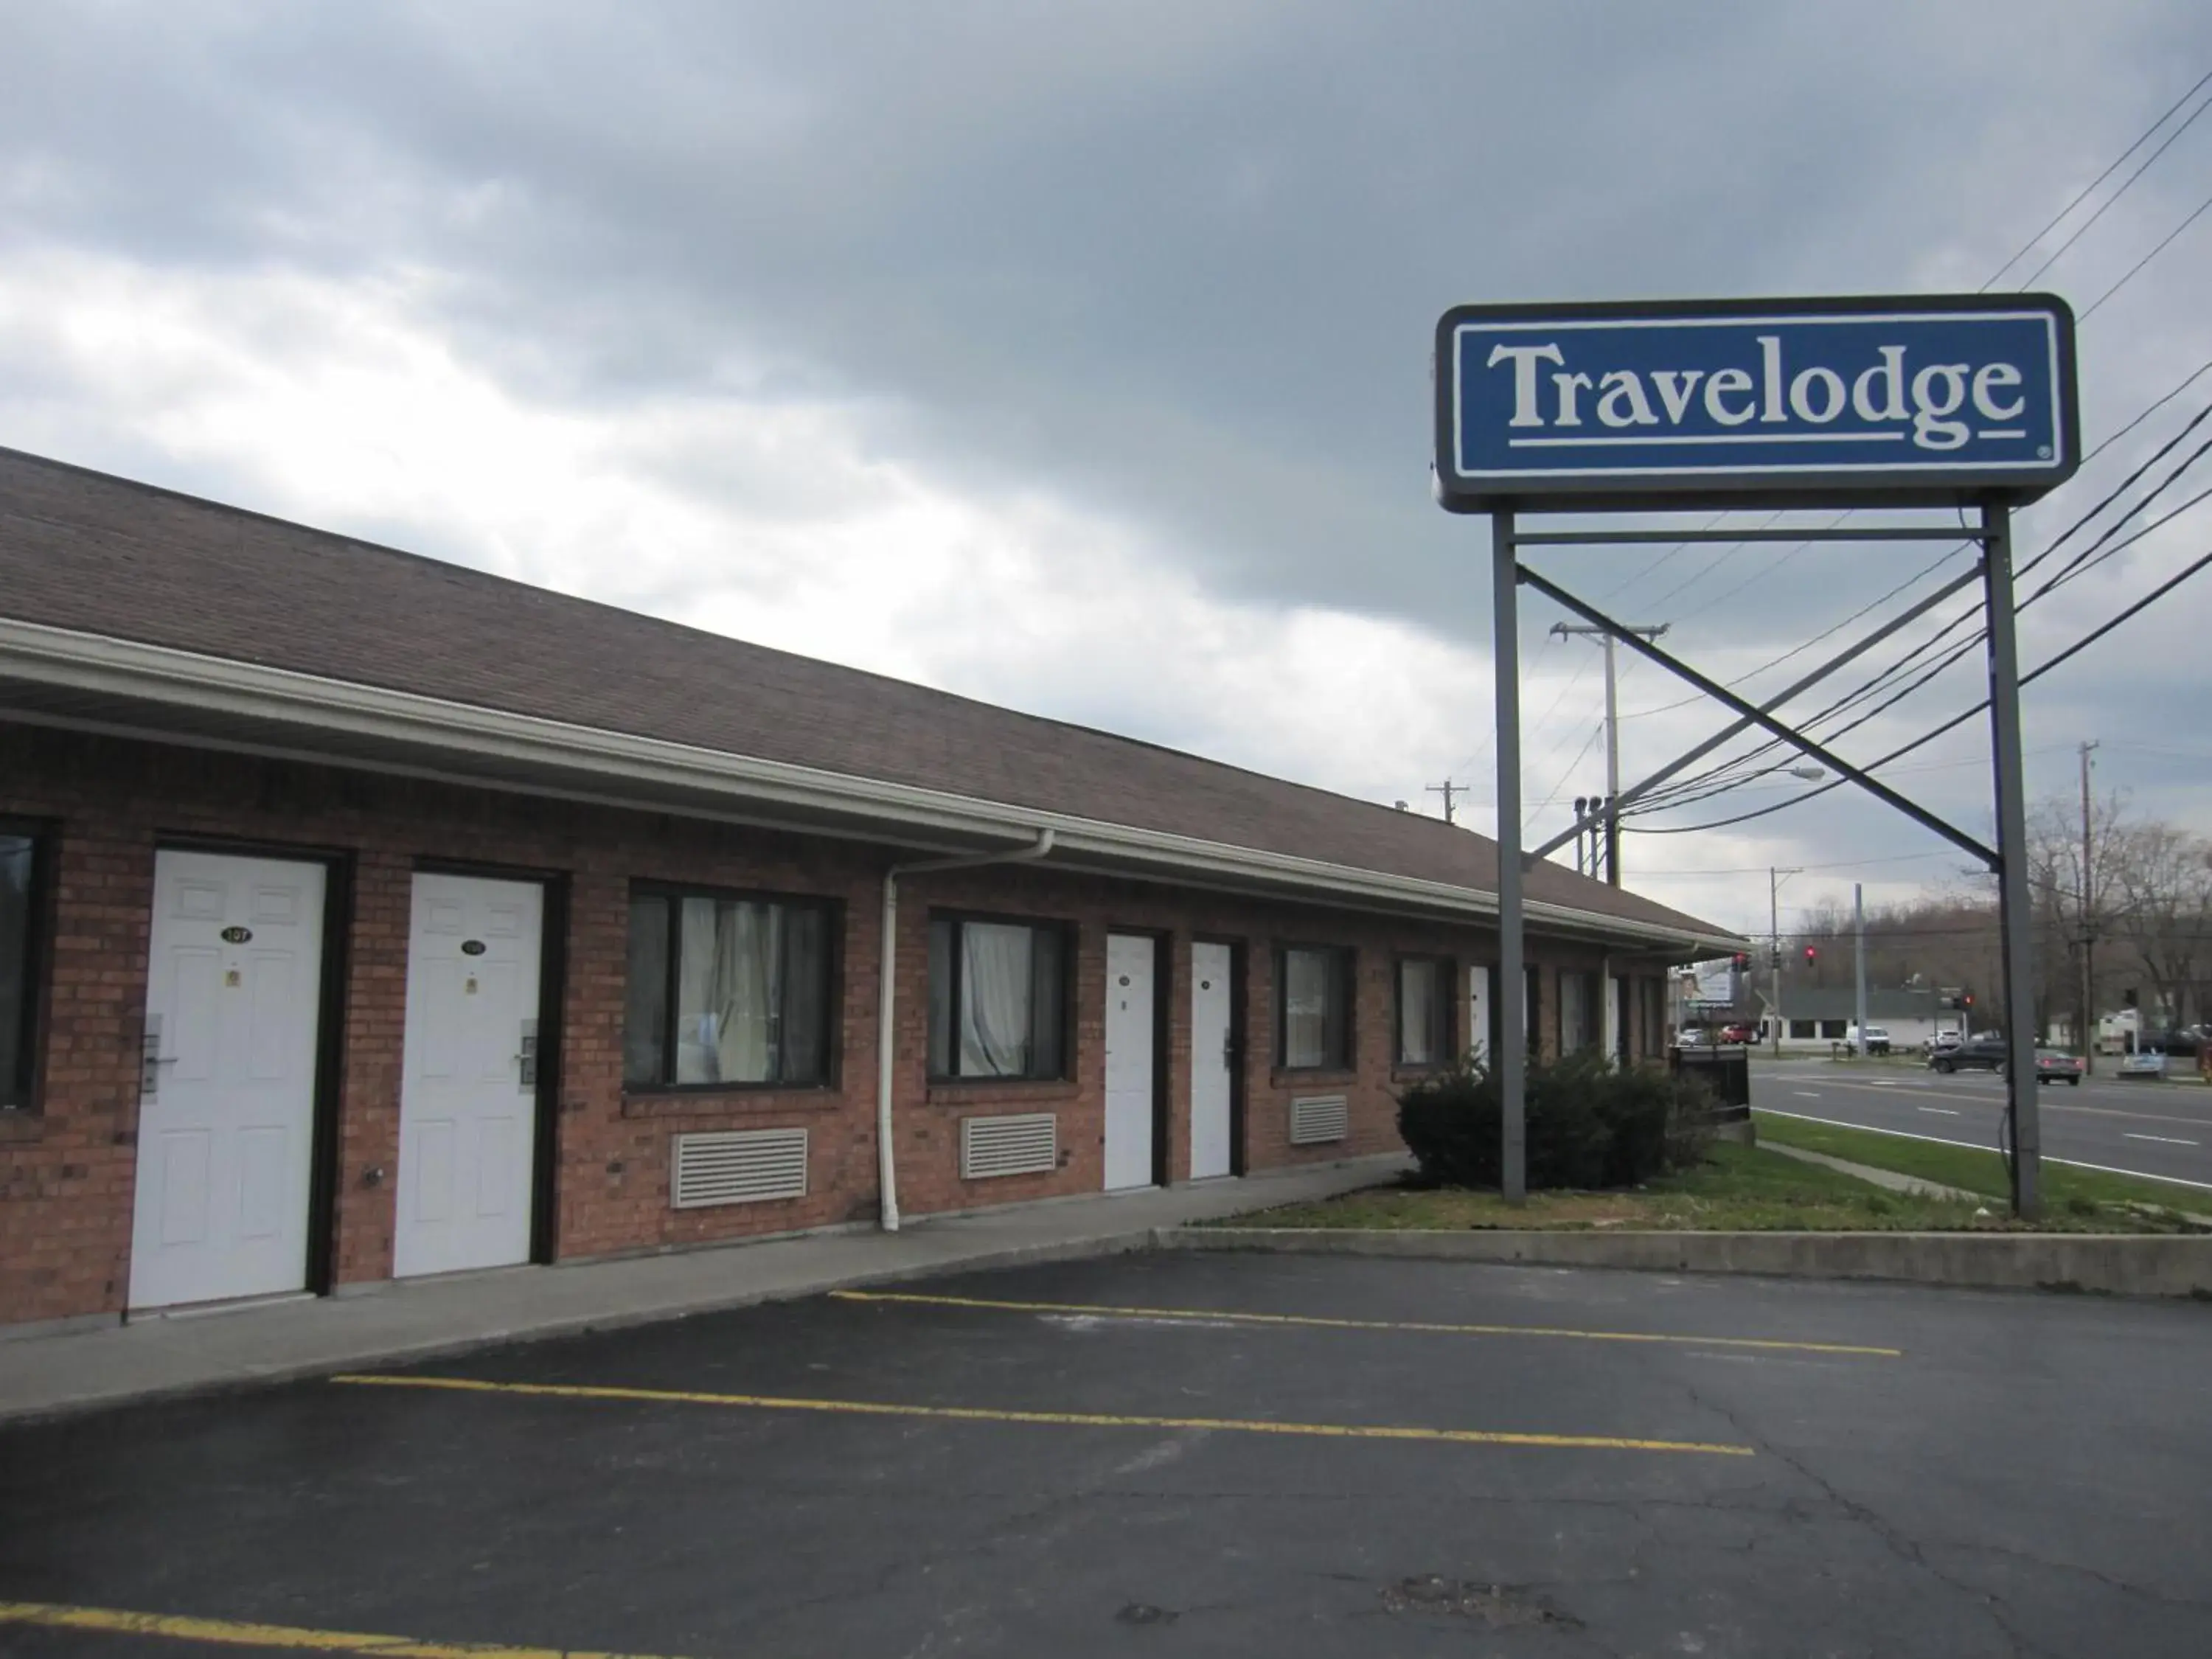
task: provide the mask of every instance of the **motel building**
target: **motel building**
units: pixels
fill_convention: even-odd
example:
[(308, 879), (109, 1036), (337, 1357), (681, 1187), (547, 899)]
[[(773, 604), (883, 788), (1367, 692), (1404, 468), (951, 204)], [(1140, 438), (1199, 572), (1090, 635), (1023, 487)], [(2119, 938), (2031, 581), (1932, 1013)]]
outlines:
[[(1199, 1181), (1395, 1150), (1394, 1091), (1494, 1038), (1495, 848), (1465, 830), (1163, 748), (744, 643), (17, 453), (0, 451), (0, 1331), (67, 1328), (210, 1304), (380, 1290), (424, 1275), (549, 1266)], [(1542, 862), (1528, 879), (1531, 1039), (1541, 1048), (1661, 1054), (1669, 967), (1741, 947), (1716, 927)]]

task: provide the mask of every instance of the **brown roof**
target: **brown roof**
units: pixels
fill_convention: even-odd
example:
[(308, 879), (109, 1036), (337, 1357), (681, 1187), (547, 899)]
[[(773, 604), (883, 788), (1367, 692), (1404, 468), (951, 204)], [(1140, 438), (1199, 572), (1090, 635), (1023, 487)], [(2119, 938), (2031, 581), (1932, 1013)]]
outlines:
[[(732, 639), (442, 562), (0, 448), (0, 613), (21, 620), (452, 701), (519, 714), (1488, 891), (1496, 886), (1495, 842), (1430, 819), (1112, 734)], [(1726, 931), (1547, 862), (1529, 872), (1528, 898), (1711, 936)]]

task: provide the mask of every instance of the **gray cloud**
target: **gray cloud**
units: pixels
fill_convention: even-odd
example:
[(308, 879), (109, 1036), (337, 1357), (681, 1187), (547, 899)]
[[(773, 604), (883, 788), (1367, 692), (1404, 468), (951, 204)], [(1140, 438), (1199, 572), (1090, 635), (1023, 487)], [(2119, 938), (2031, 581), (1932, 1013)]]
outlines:
[[(458, 345), (523, 398), (603, 409), (673, 391), (836, 404), (862, 421), (877, 450), (989, 495), (1032, 491), (1123, 523), (1224, 596), (1371, 611), (1476, 641), (1487, 631), (1477, 528), (1437, 513), (1426, 495), (1426, 344), (1436, 314), (1455, 300), (1972, 286), (2212, 59), (2212, 19), (2186, 0), (2085, 9), (2064, 0), (1950, 5), (1222, 4), (1101, 7), (129, 7), (16, 9), (0, 23), (0, 248), (82, 246), (179, 269), (440, 272), (434, 304)], [(1751, 548), (1668, 596), (1719, 551), (1553, 560), (1585, 590), (1665, 607), (1683, 648), (1748, 666), (1860, 604), (1911, 568), (1893, 550), (1796, 557)], [(2092, 436), (2212, 351), (2201, 300), (2211, 234), (2177, 246), (2082, 343)], [(2097, 291), (2201, 195), (2212, 143), (2185, 143), (2050, 280)], [(771, 514), (820, 506), (764, 458), (690, 447), (641, 462)], [(2124, 719), (2140, 679), (2100, 658), (2103, 692), (2079, 684), (2042, 705), (2051, 726)], [(1111, 724), (1113, 702), (1094, 682), (1079, 692), (1084, 717)]]

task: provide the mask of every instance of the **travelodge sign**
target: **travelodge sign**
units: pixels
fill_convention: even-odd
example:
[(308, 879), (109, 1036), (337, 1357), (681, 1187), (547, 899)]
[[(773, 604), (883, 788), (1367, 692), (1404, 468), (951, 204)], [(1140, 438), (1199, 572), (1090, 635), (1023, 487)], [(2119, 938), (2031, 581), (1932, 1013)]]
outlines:
[(1437, 493), (1444, 507), (1461, 512), (1859, 504), (1901, 506), (2029, 501), (2070, 477), (2079, 462), (2072, 312), (2057, 296), (2040, 294), (1619, 304), (1465, 306), (1447, 312), (1438, 325), (1436, 350)]

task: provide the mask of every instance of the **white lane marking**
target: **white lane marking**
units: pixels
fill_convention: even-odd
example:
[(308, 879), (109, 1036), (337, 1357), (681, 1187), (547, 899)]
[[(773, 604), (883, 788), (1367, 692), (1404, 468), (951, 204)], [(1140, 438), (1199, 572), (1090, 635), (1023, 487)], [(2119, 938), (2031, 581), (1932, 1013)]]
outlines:
[[(1784, 1111), (1771, 1107), (1754, 1107), (1754, 1110), (1773, 1115), (1952, 1146), (1962, 1146), (1973, 1150), (1994, 1152), (1997, 1149), (1988, 1144), (1876, 1127), (1863, 1123), (1816, 1117), (1810, 1115)], [(2045, 1153), (2041, 1161), (2212, 1192), (2212, 1183), (2149, 1172), (2054, 1157)]]
[(1899, 1086), (1895, 1079), (1869, 1079), (1866, 1086), (1880, 1088), (1893, 1088)]
[(1800, 1097), (1813, 1099), (1818, 1099), (1821, 1097), (1817, 1092), (1796, 1089), (1792, 1093)]
[(1921, 1106), (1917, 1109), (1924, 1113), (1945, 1115), (1958, 1116), (1962, 1114), (1954, 1109)]
[(2191, 1139), (2130, 1133), (2124, 1133), (2124, 1138), (2161, 1144), (2196, 1146), (2200, 1143)]

